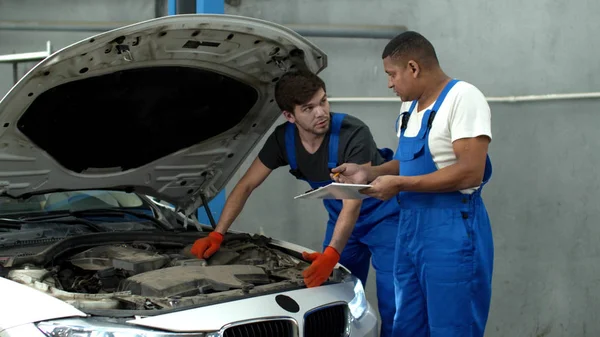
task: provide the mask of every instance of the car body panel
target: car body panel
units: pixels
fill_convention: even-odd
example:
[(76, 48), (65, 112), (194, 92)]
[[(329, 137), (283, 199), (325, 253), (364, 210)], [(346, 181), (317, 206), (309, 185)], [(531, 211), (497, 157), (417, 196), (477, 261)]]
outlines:
[(0, 291), (3, 305), (0, 305), (0, 331), (29, 323), (66, 317), (85, 317), (86, 314), (63, 301), (29, 287), (7, 279), (0, 277)]
[(0, 337), (20, 337), (24, 336), (31, 337), (48, 337), (42, 333), (33, 323), (28, 323), (21, 325), (12, 327), (5, 330), (0, 330)]

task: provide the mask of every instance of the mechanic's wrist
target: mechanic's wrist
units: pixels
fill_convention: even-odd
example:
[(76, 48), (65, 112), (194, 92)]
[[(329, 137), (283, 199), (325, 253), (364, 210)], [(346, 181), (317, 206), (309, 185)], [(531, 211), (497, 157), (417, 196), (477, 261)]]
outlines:
[(327, 246), (324, 251), (324, 254), (335, 256), (338, 261), (340, 257), (341, 256), (339, 252), (335, 247), (331, 246)]
[(367, 180), (367, 184), (369, 184), (371, 183), (380, 175), (378, 171), (376, 166), (367, 166), (369, 167), (364, 167), (364, 168), (366, 172)]
[(395, 176), (393, 180), (393, 187), (397, 193), (404, 191), (409, 191), (414, 189), (414, 188), (418, 183), (418, 177), (414, 176)]
[(218, 222), (213, 232), (216, 232), (222, 235), (225, 235), (227, 231), (227, 226), (223, 225), (222, 225), (219, 223)]
[(216, 231), (212, 231), (214, 232), (210, 232), (208, 236), (217, 240), (220, 242), (222, 242), (224, 237), (224, 234), (221, 233)]

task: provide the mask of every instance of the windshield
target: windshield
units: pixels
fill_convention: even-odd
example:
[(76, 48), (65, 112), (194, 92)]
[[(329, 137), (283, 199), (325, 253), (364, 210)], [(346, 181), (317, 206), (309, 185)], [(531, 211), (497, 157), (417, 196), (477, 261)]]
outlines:
[(89, 233), (130, 231), (171, 230), (165, 224), (157, 219), (154, 209), (150, 206), (148, 201), (133, 193), (118, 191), (96, 190), (57, 192), (33, 196), (27, 199), (13, 199), (9, 197), (0, 197), (0, 253), (7, 254), (11, 252), (21, 254), (25, 253), (29, 254), (40, 250), (45, 245), (70, 237)]
[(140, 197), (133, 193), (128, 193), (120, 191), (90, 190), (84, 191), (57, 192), (33, 196), (28, 199), (22, 200), (18, 200), (7, 197), (0, 197), (0, 215), (4, 216), (14, 214), (41, 213), (57, 211), (79, 211), (110, 208), (139, 208), (145, 204)]

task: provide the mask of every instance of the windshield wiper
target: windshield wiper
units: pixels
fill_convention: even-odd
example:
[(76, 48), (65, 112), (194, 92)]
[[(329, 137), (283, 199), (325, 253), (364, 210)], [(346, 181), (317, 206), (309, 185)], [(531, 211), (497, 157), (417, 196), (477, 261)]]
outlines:
[(163, 230), (170, 231), (171, 229), (166, 226), (159, 220), (153, 216), (143, 213), (134, 211), (115, 208), (100, 208), (96, 209), (76, 210), (55, 211), (50, 213), (50, 214), (26, 218), (23, 220), (39, 220), (54, 219), (58, 216), (70, 215), (77, 218), (78, 220), (82, 220), (90, 223), (96, 226), (93, 222), (80, 218), (84, 216), (104, 216), (109, 215), (115, 216), (132, 215), (138, 218), (149, 220)]
[(62, 224), (82, 224), (92, 229), (96, 232), (105, 232), (106, 230), (98, 226), (92, 222), (85, 219), (61, 215), (58, 217), (52, 217), (40, 219), (36, 218), (24, 218), (16, 219), (4, 218), (0, 218), (0, 228), (21, 229), (23, 224), (38, 224), (51, 221), (56, 222)]
[(19, 229), (22, 227), (23, 221), (7, 218), (0, 218), (0, 228), (15, 229)]
[(139, 218), (148, 220), (152, 222), (162, 229), (168, 231), (172, 229), (168, 227), (158, 219), (152, 215), (130, 210), (119, 209), (107, 208), (102, 208), (100, 209), (93, 209), (76, 211), (72, 211), (71, 214), (76, 215), (95, 215), (93, 214), (102, 215), (121, 215), (125, 214), (132, 215)]

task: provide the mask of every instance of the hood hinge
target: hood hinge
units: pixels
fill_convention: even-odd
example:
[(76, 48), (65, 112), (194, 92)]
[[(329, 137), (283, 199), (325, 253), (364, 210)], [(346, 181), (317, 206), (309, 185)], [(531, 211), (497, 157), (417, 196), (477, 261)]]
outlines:
[(286, 64), (285, 60), (286, 58), (279, 56), (272, 56), (271, 59), (276, 65), (279, 69), (285, 73), (289, 71), (290, 68), (288, 64)]
[[(195, 197), (199, 196), (202, 202), (202, 206), (205, 210), (207, 214), (212, 228), (216, 228), (216, 223), (211, 211), (208, 203), (207, 198), (204, 192), (200, 192), (198, 193), (194, 193)], [(180, 211), (185, 214), (186, 219), (192, 215), (199, 207), (193, 206), (197, 204), (196, 202), (193, 202), (182, 208), (180, 208), (176, 211)]]

